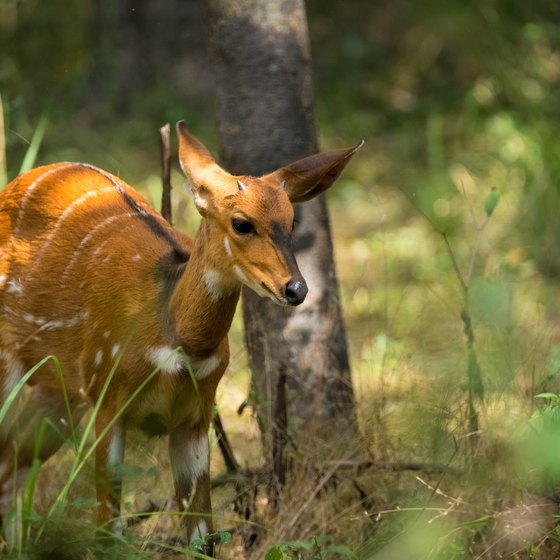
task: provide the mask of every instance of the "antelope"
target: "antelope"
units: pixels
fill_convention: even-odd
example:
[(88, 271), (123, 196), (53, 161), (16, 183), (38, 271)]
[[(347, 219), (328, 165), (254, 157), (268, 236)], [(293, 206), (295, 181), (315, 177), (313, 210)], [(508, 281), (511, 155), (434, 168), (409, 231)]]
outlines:
[(208, 435), (216, 389), (229, 361), (228, 333), (243, 285), (283, 306), (297, 306), (304, 302), (308, 288), (296, 263), (291, 244), (294, 215), (293, 204), (309, 200), (331, 187), (359, 146), (309, 156), (260, 177), (231, 175), (218, 165), (207, 148), (190, 133), (182, 120), (177, 126), (180, 165), (188, 180), (201, 221), (194, 240), (175, 230), (137, 192), (114, 175), (85, 163), (57, 163), (34, 169), (11, 181), (0, 196), (0, 407), (27, 371), (49, 354), (58, 357), (70, 406), (66, 405), (54, 364), (48, 361), (29, 378), (26, 398), (10, 406), (0, 427), (0, 516), (9, 511), (14, 490), (24, 480), (33, 459), (36, 432), (46, 417), (51, 423), (42, 441), (39, 457), (43, 462), (60, 448), (72, 424), (76, 425), (90, 406), (95, 406), (97, 525), (119, 532), (121, 480), (117, 466), (124, 461), (126, 429), (135, 427), (151, 435), (167, 435), (175, 492), (180, 507), (193, 513), (184, 517), (185, 533), (190, 540), (212, 534)]

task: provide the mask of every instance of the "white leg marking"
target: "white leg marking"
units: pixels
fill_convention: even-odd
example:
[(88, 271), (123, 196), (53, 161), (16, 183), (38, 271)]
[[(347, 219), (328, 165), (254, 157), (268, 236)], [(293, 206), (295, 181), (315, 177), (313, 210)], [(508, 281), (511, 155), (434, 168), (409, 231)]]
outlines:
[(95, 355), (94, 362), (95, 366), (100, 366), (102, 362), (103, 358), (103, 352), (101, 349), (97, 351)]
[(194, 374), (197, 379), (201, 380), (205, 378), (213, 372), (214, 372), (221, 362), (220, 358), (214, 355), (212, 355), (207, 358), (202, 360), (194, 360), (189, 362), (191, 366)]
[(208, 532), (206, 522), (203, 520), (199, 520), (189, 540), (190, 540), (191, 543), (193, 540), (199, 539), (204, 540), (207, 533)]
[[(24, 374), (24, 366), (17, 360), (10, 353), (0, 350), (0, 359), (4, 362), (7, 373), (7, 377), (0, 389), (0, 403), (4, 405), (4, 402), (12, 392)], [(0, 425), (0, 442), (5, 439), (11, 428), (14, 417), (14, 413), (17, 408), (18, 397), (14, 401), (10, 406), (7, 413), (3, 421)], [(1, 487), (0, 492), (1, 495)]]
[(229, 257), (232, 257), (232, 252), (230, 244), (228, 237), (225, 237), (224, 240), (224, 245), (226, 252)]
[(160, 367), (160, 371), (170, 374), (175, 374), (180, 372), (184, 367), (184, 363), (183, 356), (172, 348), (168, 346), (163, 346), (150, 349), (146, 354), (147, 359), (153, 366)]
[(2, 400), (6, 398), (18, 383), (24, 373), (23, 365), (8, 352), (2, 351), (0, 349), (0, 358), (5, 364), (8, 375), (6, 380), (2, 388)]
[[(107, 461), (108, 466), (117, 466), (122, 464), (124, 460), (125, 442), (125, 433), (123, 425), (117, 422), (113, 427), (113, 432), (108, 450)], [(119, 516), (118, 518), (113, 521), (113, 532), (117, 535), (122, 535), (123, 531), (123, 525)], [(117, 479), (120, 485), (120, 476), (117, 471)]]
[(177, 438), (175, 438), (175, 445), (171, 448), (172, 456), (172, 466), (173, 476), (175, 480), (186, 479), (194, 481), (199, 478), (208, 471), (209, 449), (207, 433), (195, 438), (188, 438), (183, 441), (177, 442)]
[(107, 460), (109, 466), (118, 465), (122, 463), (124, 458), (124, 430), (123, 426), (119, 423), (115, 423), (113, 427), (113, 432), (109, 446)]

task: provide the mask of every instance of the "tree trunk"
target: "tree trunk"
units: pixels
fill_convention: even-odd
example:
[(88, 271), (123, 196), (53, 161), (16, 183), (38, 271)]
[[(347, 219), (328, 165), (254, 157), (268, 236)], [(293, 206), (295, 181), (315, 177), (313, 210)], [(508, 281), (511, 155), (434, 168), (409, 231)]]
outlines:
[[(318, 151), (314, 121), (310, 54), (304, 0), (207, 0), (207, 15), (211, 58), (217, 81), (217, 107), (222, 163), (229, 172), (259, 175)], [(315, 427), (314, 438), (334, 443), (356, 433), (356, 420), (345, 333), (340, 309), (326, 201), (323, 196), (296, 207), (297, 224), (294, 234), (294, 245), (299, 266), (310, 288), (306, 302), (294, 310), (280, 307), (246, 289), (242, 292), (245, 332), (259, 422), (265, 434), (271, 434), (282, 397), (276, 395), (279, 375), (286, 375), (289, 426), (294, 430), (299, 426)], [(336, 421), (336, 431), (317, 428)], [(265, 437), (266, 450), (271, 453), (272, 443)]]

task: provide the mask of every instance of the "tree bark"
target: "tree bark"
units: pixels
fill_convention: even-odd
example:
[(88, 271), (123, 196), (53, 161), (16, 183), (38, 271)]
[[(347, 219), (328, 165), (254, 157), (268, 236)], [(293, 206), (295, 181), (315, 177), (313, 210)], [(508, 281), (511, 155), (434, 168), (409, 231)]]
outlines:
[[(216, 76), (217, 111), (222, 165), (232, 173), (260, 175), (317, 151), (317, 140), (314, 121), (310, 54), (304, 0), (206, 0), (210, 53)], [(294, 234), (294, 246), (301, 271), (309, 286), (309, 294), (305, 303), (294, 310), (280, 307), (246, 289), (242, 292), (245, 332), (259, 421), (265, 435), (272, 432), (279, 372), (287, 372), (288, 420), (291, 428), (315, 426), (314, 437), (332, 442), (334, 438), (344, 438), (357, 433), (354, 400), (344, 328), (340, 309), (326, 201), (322, 196), (295, 208), (297, 224)], [(338, 430), (315, 429), (335, 421)], [(273, 443), (264, 439), (269, 452)]]

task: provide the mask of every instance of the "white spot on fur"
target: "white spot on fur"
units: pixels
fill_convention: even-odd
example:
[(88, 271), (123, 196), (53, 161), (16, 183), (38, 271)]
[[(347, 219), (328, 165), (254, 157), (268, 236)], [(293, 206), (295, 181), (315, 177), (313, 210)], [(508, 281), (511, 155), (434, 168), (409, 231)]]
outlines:
[(65, 325), (67, 328), (71, 328), (75, 326), (81, 321), (81, 316), (79, 315), (77, 315), (66, 321)]
[(216, 301), (222, 298), (224, 294), (222, 286), (222, 274), (215, 270), (211, 269), (204, 272), (204, 280), (207, 291), (211, 298)]
[(174, 438), (174, 445), (170, 447), (173, 476), (175, 480), (186, 479), (190, 481), (195, 481), (208, 471), (209, 450), (207, 434), (203, 434), (197, 438), (189, 438), (179, 442), (179, 438)]
[(97, 351), (95, 355), (94, 362), (95, 366), (100, 366), (102, 362), (103, 358), (103, 352), (101, 349)]
[(204, 541), (206, 535), (208, 531), (207, 528), (206, 522), (203, 520), (199, 520), (190, 538), (190, 542), (194, 541), (192, 540), (200, 539)]
[(234, 265), (233, 270), (235, 274), (242, 283), (248, 283), (248, 280), (246, 276), (239, 267), (240, 266)]
[(33, 323), (34, 321), (34, 316), (28, 313), (27, 313), (23, 315), (23, 317), (24, 321), (28, 323)]
[(119, 345), (118, 343), (113, 346), (111, 353), (112, 358), (115, 358), (119, 352), (120, 350), (120, 343)]
[(6, 280), (6, 276), (2, 274), (0, 276), (0, 288), (3, 288), (4, 284)]
[(191, 360), (190, 363), (194, 374), (197, 379), (201, 380), (205, 378), (213, 372), (214, 372), (221, 362), (220, 358), (214, 355), (212, 355), (205, 359), (195, 361)]
[(35, 318), (35, 324), (38, 326), (43, 326), (46, 322), (47, 321), (43, 318)]
[(184, 366), (183, 356), (179, 352), (168, 346), (163, 346), (148, 350), (146, 357), (149, 362), (156, 367), (160, 367), (160, 371), (170, 374), (175, 374), (180, 372)]
[(230, 244), (228, 237), (225, 237), (224, 240), (224, 245), (226, 252), (229, 257), (232, 257), (232, 252)]
[(6, 291), (7, 293), (11, 293), (20, 294), (23, 292), (23, 288), (22, 284), (14, 280), (10, 280), (7, 284), (8, 287)]
[(108, 339), (111, 333), (109, 332), (111, 331), (105, 331), (103, 335), (105, 339)]
[(132, 257), (132, 260), (138, 262), (136, 261), (140, 261), (142, 257), (140, 257), (142, 256), (137, 254)]

